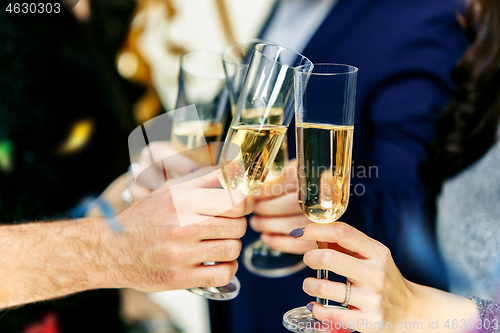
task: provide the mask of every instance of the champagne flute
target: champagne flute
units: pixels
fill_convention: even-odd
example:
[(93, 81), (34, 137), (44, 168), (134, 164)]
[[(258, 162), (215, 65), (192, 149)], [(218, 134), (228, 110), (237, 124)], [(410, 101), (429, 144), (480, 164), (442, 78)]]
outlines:
[[(195, 50), (182, 55), (179, 76), (179, 90), (176, 105), (177, 109), (193, 104), (196, 106), (197, 113), (187, 112), (175, 112), (172, 129), (172, 136), (171, 140), (173, 147), (180, 151), (185, 151), (209, 144), (212, 152), (215, 157), (219, 155), (220, 145), (229, 108), (228, 95), (228, 90), (225, 84), (225, 75), (219, 53), (202, 50)], [(209, 166), (213, 163), (207, 154), (199, 154), (199, 150), (192, 150), (193, 154), (188, 156), (200, 166)]]
[[(302, 259), (302, 255), (283, 253), (281, 251), (273, 249), (258, 239), (250, 244), (244, 249), (243, 256), (243, 262), (246, 268), (251, 272), (259, 276), (275, 278), (288, 276), (301, 270), (306, 267)], [(270, 44), (269, 42), (259, 39), (250, 39), (234, 43), (225, 48), (223, 52), (223, 63), (230, 97), (231, 109), (233, 116), (235, 115), (238, 101), (243, 84), (254, 48), (257, 44), (262, 43)], [(272, 181), (280, 176), (285, 164), (288, 160), (287, 136), (285, 135), (269, 172), (265, 181)], [(269, 117), (280, 117), (283, 111), (279, 108), (271, 109)]]
[[(346, 210), (349, 198), (350, 179), (356, 84), (357, 80), (357, 68), (348, 65), (330, 64), (315, 64), (312, 73), (298, 67), (295, 71), (296, 124), (296, 135), (298, 174), (298, 199), (300, 207), (305, 216), (315, 223), (330, 223), (336, 221)], [(313, 317), (310, 311), (305, 306), (288, 311), (283, 318), (283, 325), (292, 332), (329, 332), (322, 323)], [(318, 270), (317, 279), (328, 279), (328, 270)], [(325, 306), (330, 306), (327, 299), (317, 298), (317, 302)], [(319, 242), (318, 248), (328, 248), (327, 243)], [(304, 77), (308, 77), (307, 83)]]
[[(195, 104), (197, 112), (190, 112), (190, 108), (184, 112), (175, 112), (173, 121), (171, 142), (174, 148), (185, 156), (197, 163), (200, 167), (207, 166), (215, 167), (221, 146), (221, 139), (229, 110), (229, 96), (225, 81), (225, 76), (220, 53), (201, 50), (195, 50), (182, 55), (179, 77), (179, 91), (175, 109)], [(187, 290), (193, 293), (214, 300), (229, 300), (235, 298), (240, 292), (240, 283), (235, 275), (228, 285), (219, 287), (193, 288)], [(208, 149), (194, 149), (203, 146), (208, 146)], [(215, 265), (215, 262), (208, 262), (203, 265)]]

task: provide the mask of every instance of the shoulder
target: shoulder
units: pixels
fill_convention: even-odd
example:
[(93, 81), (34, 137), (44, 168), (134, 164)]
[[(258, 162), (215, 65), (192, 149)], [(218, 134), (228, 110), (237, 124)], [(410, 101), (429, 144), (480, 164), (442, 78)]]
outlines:
[(374, 49), (378, 45), (377, 50), (373, 50), (384, 67), (389, 67), (396, 71), (406, 70), (427, 71), (449, 77), (449, 72), (468, 46), (466, 37), (456, 18), (453, 0), (416, 0), (410, 1), (384, 0), (379, 2), (365, 23), (365, 30), (370, 31), (367, 27), (372, 26), (371, 35)]

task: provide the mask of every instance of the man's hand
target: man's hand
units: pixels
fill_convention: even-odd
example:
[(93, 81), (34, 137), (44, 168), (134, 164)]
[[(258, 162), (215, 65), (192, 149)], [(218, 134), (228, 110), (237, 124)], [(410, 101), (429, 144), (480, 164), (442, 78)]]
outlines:
[(281, 177), (271, 182), (266, 182), (254, 196), (255, 202), (254, 214), (250, 220), (250, 224), (253, 230), (262, 233), (261, 238), (264, 243), (275, 249), (288, 253), (302, 254), (309, 250), (317, 248), (316, 242), (306, 241), (298, 241), (289, 235), (290, 231), (305, 225), (311, 223), (304, 215), (300, 209), (297, 199), (297, 169), (296, 160), (292, 160), (287, 163), (283, 170)]
[[(246, 221), (244, 216), (252, 212), (253, 200), (237, 191), (230, 191), (221, 189), (190, 187), (174, 187), (167, 190), (156, 190), (145, 198), (122, 213), (117, 218), (125, 228), (125, 235), (112, 235), (119, 247), (110, 250), (118, 260), (116, 284), (120, 287), (128, 287), (147, 292), (198, 287), (221, 286), (228, 284), (236, 272), (238, 265), (236, 261), (241, 249), (240, 239), (246, 231)], [(204, 221), (182, 227), (179, 219), (198, 220), (204, 217)], [(219, 262), (214, 266), (205, 266), (201, 263), (212, 261)], [(215, 173), (205, 176), (210, 183), (216, 175)], [(190, 186), (189, 182), (181, 185)], [(192, 182), (201, 182), (197, 179)]]
[[(123, 232), (113, 233), (103, 219), (95, 218), (47, 223), (34, 223), (0, 227), (0, 309), (63, 296), (90, 289), (111, 288), (131, 288), (143, 291), (153, 291), (227, 285), (237, 270), (237, 259), (241, 249), (240, 239), (246, 231), (245, 216), (253, 210), (253, 199), (238, 192), (212, 188), (218, 181), (215, 172), (166, 189), (154, 191), (116, 217)], [(215, 261), (221, 263), (215, 266), (202, 266), (205, 261)]]

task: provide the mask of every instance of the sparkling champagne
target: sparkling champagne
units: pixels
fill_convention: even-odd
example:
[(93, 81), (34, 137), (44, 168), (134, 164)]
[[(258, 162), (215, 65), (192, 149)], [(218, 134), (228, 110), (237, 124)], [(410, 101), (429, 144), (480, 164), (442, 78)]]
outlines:
[[(241, 119), (247, 124), (260, 124), (264, 119), (267, 124), (282, 124), (283, 120), (284, 110), (280, 108), (271, 108), (266, 115), (266, 108), (255, 108), (253, 109), (246, 109), (243, 113)], [(284, 166), (288, 160), (288, 154), (287, 139), (286, 134), (283, 139), (280, 147), (269, 172), (267, 176), (266, 175), (266, 180), (271, 181), (277, 178), (281, 175)]]
[[(172, 131), (172, 143), (173, 147), (201, 166), (210, 166), (216, 158), (220, 149), (219, 145), (224, 129), (222, 124), (208, 121), (187, 121), (174, 125)], [(192, 149), (205, 145), (205, 142), (210, 145), (212, 157), (210, 156), (209, 152), (194, 150)]]
[[(265, 180), (268, 173), (271, 168), (271, 163), (275, 158), (287, 130), (286, 126), (278, 125), (259, 125), (237, 124), (231, 127), (228, 135), (233, 145), (226, 145), (221, 155), (219, 165), (219, 179), (223, 187), (227, 189), (236, 189), (246, 194), (252, 193), (260, 187)], [(239, 146), (239, 150), (234, 148)]]
[(298, 197), (300, 208), (307, 217), (314, 222), (327, 223), (335, 221), (343, 214), (347, 207), (349, 198), (350, 177), (352, 145), (353, 126), (340, 126), (320, 124), (298, 123), (296, 127), (297, 135), (298, 167), (299, 176), (298, 181), (299, 188)]

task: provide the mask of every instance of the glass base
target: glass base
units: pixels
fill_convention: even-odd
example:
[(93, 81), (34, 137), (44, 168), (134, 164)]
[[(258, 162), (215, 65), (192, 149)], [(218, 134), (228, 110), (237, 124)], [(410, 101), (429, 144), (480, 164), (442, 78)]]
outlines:
[(254, 274), (262, 277), (275, 278), (285, 277), (296, 273), (307, 267), (303, 261), (303, 255), (284, 253), (278, 250), (273, 249), (266, 245), (261, 240), (257, 240), (246, 247), (244, 251), (243, 262), (245, 267)]
[(187, 290), (194, 294), (213, 300), (231, 300), (237, 297), (240, 291), (241, 287), (240, 282), (236, 276), (234, 276), (229, 284), (224, 286), (218, 287), (214, 287), (192, 288)]
[[(285, 328), (292, 332), (301, 333), (331, 332), (343, 333), (347, 333), (354, 332), (354, 330), (340, 328), (336, 330), (334, 322), (333, 325), (326, 321), (324, 322), (318, 320), (314, 318), (312, 314), (307, 308), (308, 307), (303, 306), (298, 308), (293, 309), (285, 313), (283, 317), (283, 324)], [(336, 308), (346, 310), (348, 309), (343, 307), (337, 306), (327, 306), (331, 308)]]

